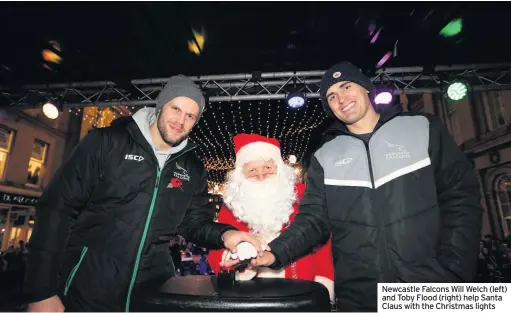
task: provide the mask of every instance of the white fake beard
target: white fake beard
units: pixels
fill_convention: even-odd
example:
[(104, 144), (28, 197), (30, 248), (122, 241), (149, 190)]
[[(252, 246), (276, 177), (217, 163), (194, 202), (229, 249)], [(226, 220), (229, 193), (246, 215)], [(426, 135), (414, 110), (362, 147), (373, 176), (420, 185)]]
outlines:
[(278, 172), (273, 176), (261, 181), (251, 181), (246, 178), (240, 169), (236, 169), (228, 175), (228, 180), (224, 193), (224, 197), (226, 204), (231, 210), (236, 218), (241, 221), (246, 223), (252, 233), (265, 237), (273, 237), (280, 232), (284, 224), (289, 223), (289, 217), (294, 212), (293, 204), (297, 201), (295, 189), (296, 177), (293, 172), (292, 168), (282, 163), (278, 168)]

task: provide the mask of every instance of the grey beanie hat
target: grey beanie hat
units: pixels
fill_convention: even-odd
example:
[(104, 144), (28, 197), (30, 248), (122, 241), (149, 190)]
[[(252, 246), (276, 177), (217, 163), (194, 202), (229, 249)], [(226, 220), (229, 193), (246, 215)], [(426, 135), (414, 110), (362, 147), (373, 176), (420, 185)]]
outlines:
[(156, 100), (156, 111), (159, 112), (163, 107), (167, 103), (177, 97), (187, 97), (195, 101), (199, 106), (199, 115), (197, 121), (201, 116), (205, 109), (205, 101), (203, 93), (200, 89), (192, 80), (187, 77), (183, 75), (178, 75), (170, 78), (166, 85), (161, 91)]

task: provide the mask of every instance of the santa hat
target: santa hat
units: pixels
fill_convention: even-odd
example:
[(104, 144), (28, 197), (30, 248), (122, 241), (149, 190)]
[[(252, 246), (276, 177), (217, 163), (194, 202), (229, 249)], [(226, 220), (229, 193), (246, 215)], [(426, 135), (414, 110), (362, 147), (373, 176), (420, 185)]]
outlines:
[(265, 137), (257, 134), (238, 134), (233, 139), (235, 147), (236, 161), (236, 166), (242, 166), (248, 162), (262, 159), (267, 160), (272, 159), (276, 162), (283, 162), (280, 149), (280, 144), (277, 139)]

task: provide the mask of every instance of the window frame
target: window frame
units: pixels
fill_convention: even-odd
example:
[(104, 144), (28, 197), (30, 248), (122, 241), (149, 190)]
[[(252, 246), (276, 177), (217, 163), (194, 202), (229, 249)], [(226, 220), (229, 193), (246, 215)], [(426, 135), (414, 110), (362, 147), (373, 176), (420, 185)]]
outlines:
[[(44, 148), (43, 155), (43, 160), (41, 161), (37, 159), (33, 158), (32, 153), (33, 155), (33, 150), (34, 146), (32, 148), (29, 160), (27, 167), (27, 181), (25, 184), (26, 186), (35, 187), (41, 187), (41, 183), (42, 179), (45, 175), (45, 171), (47, 166), (48, 157), (50, 148), (50, 144), (42, 140), (34, 137), (33, 144), (34, 145), (37, 143), (41, 144)], [(35, 163), (39, 163), (41, 167), (40, 168), (37, 184), (34, 184), (29, 181), (28, 177), (29, 169), (31, 168), (30, 165), (32, 162)]]
[[(497, 182), (496, 188), (497, 194), (497, 203), (498, 211), (500, 218), (501, 222), (501, 226), (505, 236), (511, 235), (511, 220), (505, 219), (507, 216), (511, 216), (511, 174), (503, 174), (498, 177)], [(509, 183), (509, 187), (504, 187), (503, 184), (507, 182)]]
[(16, 134), (16, 130), (6, 126), (2, 124), (0, 124), (0, 129), (5, 130), (3, 131), (11, 132), (7, 150), (6, 153), (6, 157), (4, 167), (0, 176), (0, 181), (5, 181), (5, 178), (11, 154), (12, 154), (12, 149), (13, 147)]

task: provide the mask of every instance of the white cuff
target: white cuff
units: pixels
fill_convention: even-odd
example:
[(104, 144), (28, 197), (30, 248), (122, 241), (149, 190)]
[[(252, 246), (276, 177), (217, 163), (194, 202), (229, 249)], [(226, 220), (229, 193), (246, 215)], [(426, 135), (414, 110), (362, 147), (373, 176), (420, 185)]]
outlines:
[(334, 282), (334, 281), (325, 277), (321, 276), (315, 276), (315, 277), (314, 281), (318, 282), (324, 285), (328, 290), (330, 298), (330, 301), (335, 301)]
[(224, 251), (221, 257), (221, 260), (222, 262), (226, 261), (231, 258), (231, 254), (229, 250), (228, 249), (224, 249)]
[[(245, 281), (250, 280), (256, 276), (257, 276), (258, 272), (257, 270), (250, 267), (248, 267), (242, 272), (238, 272), (240, 271), (235, 272), (235, 279), (239, 281)], [(222, 256), (222, 260), (227, 260), (230, 258), (236, 259), (234, 258), (237, 258), (232, 256), (234, 255), (230, 253), (229, 250), (225, 249)]]
[(235, 275), (236, 280), (241, 281), (245, 281), (250, 280), (257, 276), (258, 272), (258, 270), (251, 267), (247, 267), (243, 272), (236, 272)]

